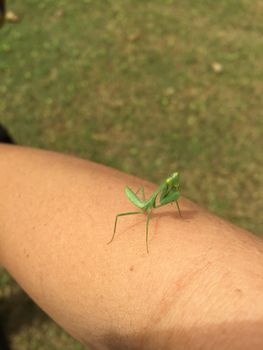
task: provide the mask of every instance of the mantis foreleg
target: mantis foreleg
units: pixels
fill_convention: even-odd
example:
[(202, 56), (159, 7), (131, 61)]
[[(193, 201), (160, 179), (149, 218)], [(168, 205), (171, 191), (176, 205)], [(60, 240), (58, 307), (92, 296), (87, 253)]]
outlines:
[(142, 196), (143, 201), (145, 201), (145, 197), (144, 188), (142, 185), (136, 192), (136, 194), (140, 192), (141, 190)]
[(177, 208), (180, 216), (181, 216), (181, 212), (180, 210), (178, 201), (177, 201), (180, 196), (180, 194), (179, 192), (174, 190), (174, 191), (169, 192), (168, 194), (161, 199), (160, 197), (160, 204), (156, 205), (155, 204), (155, 208), (158, 208), (167, 204), (171, 203), (176, 202)]
[(168, 187), (168, 185), (166, 185), (162, 190), (160, 194), (160, 202), (162, 202), (165, 197), (166, 197), (169, 192)]

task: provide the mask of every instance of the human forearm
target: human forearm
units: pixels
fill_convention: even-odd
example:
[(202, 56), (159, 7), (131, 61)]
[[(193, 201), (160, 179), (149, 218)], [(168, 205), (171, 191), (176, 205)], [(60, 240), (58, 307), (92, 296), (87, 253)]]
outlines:
[[(154, 189), (152, 185), (135, 178), (96, 164), (54, 153), (0, 145), (0, 257), (3, 264), (38, 304), (75, 337), (98, 348), (122, 349), (132, 344), (131, 349), (196, 349), (196, 336), (204, 349), (212, 349), (208, 342), (218, 342), (216, 349), (224, 349), (222, 345), (231, 340), (231, 346), (241, 339), (242, 334), (238, 334), (239, 325), (259, 324), (263, 320), (262, 297), (263, 290), (262, 243), (253, 236), (209, 214), (188, 201), (181, 200), (183, 219), (179, 218), (174, 209), (167, 206), (157, 210), (150, 223), (150, 255), (145, 252), (145, 217), (140, 215), (120, 218), (116, 240), (110, 245), (105, 244), (110, 239), (116, 213), (134, 209), (122, 193), (126, 184), (135, 189), (144, 183), (147, 196)], [(263, 339), (259, 337), (253, 349), (262, 347)], [(225, 349), (241, 349), (246, 348), (229, 346)]]

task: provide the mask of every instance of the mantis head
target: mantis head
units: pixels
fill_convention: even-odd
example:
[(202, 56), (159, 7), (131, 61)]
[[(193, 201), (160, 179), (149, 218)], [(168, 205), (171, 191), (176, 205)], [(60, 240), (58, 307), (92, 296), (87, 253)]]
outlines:
[(179, 174), (178, 172), (174, 172), (172, 175), (165, 180), (166, 184), (169, 186), (176, 188), (177, 191), (179, 188)]

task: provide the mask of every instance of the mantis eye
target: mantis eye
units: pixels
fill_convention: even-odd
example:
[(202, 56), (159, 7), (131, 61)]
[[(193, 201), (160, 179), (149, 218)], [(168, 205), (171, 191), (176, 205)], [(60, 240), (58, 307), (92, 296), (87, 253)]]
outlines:
[(171, 178), (167, 178), (166, 181), (167, 186), (168, 185), (171, 184)]

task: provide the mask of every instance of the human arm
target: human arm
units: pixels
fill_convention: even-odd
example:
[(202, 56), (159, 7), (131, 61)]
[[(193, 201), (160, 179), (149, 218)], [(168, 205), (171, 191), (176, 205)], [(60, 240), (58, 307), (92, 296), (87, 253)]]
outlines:
[(183, 219), (178, 216), (174, 207), (167, 206), (160, 208), (153, 214), (150, 224), (149, 255), (145, 248), (145, 218), (142, 214), (119, 219), (116, 239), (108, 246), (116, 213), (134, 209), (125, 196), (123, 190), (126, 184), (135, 189), (141, 185), (145, 185), (146, 195), (155, 189), (154, 185), (115, 170), (83, 160), (55, 153), (14, 146), (0, 145), (0, 261), (28, 294), (57, 322), (76, 338), (95, 349), (237, 349), (261, 349), (263, 345), (263, 243), (258, 238), (214, 216), (185, 199), (180, 200)]

